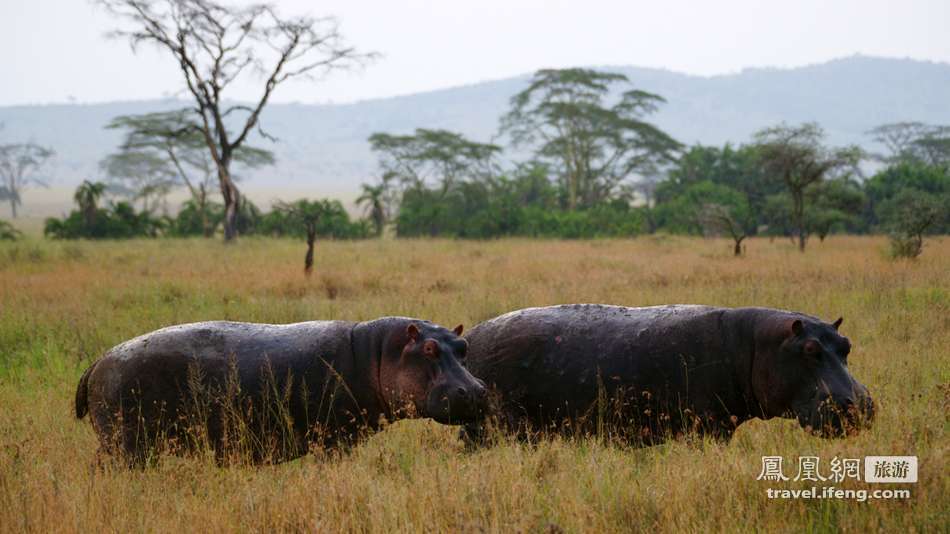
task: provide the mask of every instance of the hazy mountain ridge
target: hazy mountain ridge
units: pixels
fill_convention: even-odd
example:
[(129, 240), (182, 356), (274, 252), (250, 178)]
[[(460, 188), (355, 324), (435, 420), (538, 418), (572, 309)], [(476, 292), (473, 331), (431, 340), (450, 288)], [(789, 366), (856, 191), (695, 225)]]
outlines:
[[(617, 66), (604, 68), (626, 74), (636, 87), (662, 95), (668, 103), (651, 119), (683, 143), (721, 144), (746, 142), (754, 131), (783, 120), (793, 123), (812, 120), (822, 123), (836, 144), (857, 143), (870, 148), (870, 140), (863, 132), (879, 124), (907, 119), (950, 125), (950, 64), (856, 56), (793, 69), (748, 69), (739, 73), (709, 77), (694, 76), (657, 69)], [(507, 110), (509, 98), (523, 87), (529, 75), (404, 96), (334, 105), (272, 104), (263, 113), (262, 126), (281, 141), (275, 145), (257, 138), (256, 143), (276, 151), (278, 165), (249, 174), (243, 186), (250, 189), (276, 189), (312, 190), (314, 195), (352, 196), (361, 181), (369, 180), (375, 173), (375, 160), (365, 139), (374, 131), (407, 132), (417, 127), (444, 128), (461, 132), (479, 141), (489, 141), (495, 133), (499, 117)], [(121, 134), (102, 128), (115, 116), (181, 108), (190, 104), (184, 100), (157, 100), (152, 101), (0, 107), (0, 143), (30, 140), (55, 148), (58, 157), (46, 170), (54, 185), (71, 187), (87, 177), (99, 177), (98, 161), (117, 147)]]

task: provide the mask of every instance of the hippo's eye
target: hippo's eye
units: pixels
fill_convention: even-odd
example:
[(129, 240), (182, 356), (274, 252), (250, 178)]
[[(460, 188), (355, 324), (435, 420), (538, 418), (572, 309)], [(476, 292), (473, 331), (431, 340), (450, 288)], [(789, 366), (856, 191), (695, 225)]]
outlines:
[(821, 352), (819, 344), (814, 340), (809, 340), (805, 342), (803, 350), (806, 355), (813, 356), (818, 356)]
[(423, 345), (423, 355), (430, 359), (437, 359), (439, 355), (439, 351), (438, 344), (434, 341), (430, 339), (426, 341)]
[(843, 347), (841, 351), (841, 355), (842, 359), (846, 362), (851, 350), (851, 347), (850, 342)]

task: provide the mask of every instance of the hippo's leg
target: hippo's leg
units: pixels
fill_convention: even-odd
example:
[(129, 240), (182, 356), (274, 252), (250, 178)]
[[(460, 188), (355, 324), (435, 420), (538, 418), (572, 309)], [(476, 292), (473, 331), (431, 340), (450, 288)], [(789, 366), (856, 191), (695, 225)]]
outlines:
[(463, 443), (467, 449), (472, 450), (480, 448), (485, 446), (490, 445), (489, 433), (486, 425), (481, 422), (476, 423), (471, 423), (461, 426), (459, 433), (459, 438)]
[(732, 439), (734, 435), (735, 428), (719, 427), (714, 431), (709, 433), (709, 436), (722, 445), (727, 445)]
[(156, 452), (149, 442), (147, 430), (143, 425), (129, 425), (124, 429), (121, 441), (121, 449), (120, 454), (126, 465), (130, 468), (143, 469), (149, 465), (150, 461), (154, 462), (157, 456)]
[(509, 436), (522, 443), (530, 443), (533, 434), (531, 422), (525, 417), (523, 411), (516, 406), (502, 408), (496, 415), (490, 416), (480, 421), (467, 424), (461, 427), (459, 437), (469, 449), (473, 449), (491, 445), (499, 441), (502, 436)]
[(143, 468), (156, 465), (162, 452), (178, 452), (176, 448), (169, 445), (169, 440), (177, 442), (177, 437), (166, 413), (164, 403), (143, 401), (136, 399), (128, 403), (124, 403), (122, 413), (120, 425), (121, 429), (120, 453), (127, 465), (131, 468)]

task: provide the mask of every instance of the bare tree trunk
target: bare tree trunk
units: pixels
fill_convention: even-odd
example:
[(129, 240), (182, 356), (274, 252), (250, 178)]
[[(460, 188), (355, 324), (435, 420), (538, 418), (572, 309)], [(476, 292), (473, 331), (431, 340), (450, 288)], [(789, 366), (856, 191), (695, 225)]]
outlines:
[(804, 252), (806, 243), (807, 236), (804, 219), (804, 204), (803, 191), (795, 191), (793, 194), (793, 208), (795, 220), (798, 232), (798, 247), (800, 252)]
[(569, 190), (568, 207), (570, 211), (575, 211), (577, 207), (578, 186), (576, 177), (569, 174), (568, 181), (569, 179)]
[(207, 194), (202, 183), (200, 191), (200, 196), (196, 199), (198, 204), (198, 208), (200, 212), (202, 228), (202, 235), (206, 238), (212, 237), (212, 230), (208, 216), (208, 205)]
[(314, 254), (314, 249), (316, 229), (314, 225), (309, 225), (307, 229), (307, 241), (308, 249), (305, 258), (305, 274), (309, 277), (312, 273)]
[(223, 198), (225, 205), (224, 230), (224, 236), (225, 242), (232, 242), (237, 236), (237, 231), (236, 222), (240, 193), (230, 177), (227, 167), (219, 166), (219, 176)]
[(741, 245), (742, 241), (746, 238), (743, 236), (736, 239), (735, 238), (734, 251), (734, 257), (738, 257), (742, 255), (742, 249)]
[(11, 196), (10, 201), (11, 210), (12, 214), (12, 218), (15, 219), (17, 218), (17, 203), (16, 198)]

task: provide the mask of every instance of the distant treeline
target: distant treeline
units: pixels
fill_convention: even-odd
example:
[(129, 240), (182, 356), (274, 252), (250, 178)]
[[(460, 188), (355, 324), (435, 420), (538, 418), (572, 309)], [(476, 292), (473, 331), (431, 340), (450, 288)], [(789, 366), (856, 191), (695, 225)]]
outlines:
[[(905, 123), (883, 125), (867, 133), (887, 150), (882, 154), (868, 154), (856, 146), (832, 147), (825, 144), (825, 132), (815, 123), (796, 125), (781, 124), (758, 131), (748, 143), (737, 146), (683, 146), (645, 119), (664, 102), (660, 96), (634, 89), (623, 75), (580, 69), (538, 71), (527, 89), (511, 98), (511, 111), (501, 119), (499, 138), (507, 139), (514, 152), (530, 157), (504, 166), (498, 161), (506, 149), (496, 144), (478, 143), (450, 131), (419, 129), (409, 135), (375, 134), (369, 140), (380, 161), (381, 176), (377, 188), (399, 236), (441, 236), (483, 238), (507, 235), (574, 238), (635, 235), (660, 231), (681, 234), (730, 236), (739, 255), (742, 241), (750, 235), (790, 236), (803, 251), (811, 235), (823, 240), (831, 232), (892, 234), (898, 242), (921, 242), (923, 234), (950, 232), (950, 127)], [(878, 170), (869, 178), (861, 171), (870, 164)]]
[[(803, 251), (810, 236), (822, 239), (834, 232), (891, 234), (897, 255), (919, 255), (924, 234), (950, 233), (950, 127), (911, 122), (882, 125), (867, 133), (886, 150), (872, 155), (854, 146), (828, 147), (824, 132), (818, 124), (779, 125), (762, 129), (743, 145), (685, 147), (646, 119), (666, 102), (661, 96), (633, 88), (624, 75), (581, 68), (537, 71), (527, 88), (512, 97), (510, 110), (501, 120), (498, 137), (508, 146), (474, 141), (452, 131), (420, 128), (409, 134), (375, 133), (368, 139), (379, 160), (379, 180), (364, 186), (357, 203), (365, 208), (365, 219), (353, 221), (338, 201), (321, 200), (281, 203), (265, 214), (241, 196), (233, 223), (238, 234), (288, 236), (354, 239), (381, 235), (390, 227), (398, 237), (434, 236), (483, 239), (504, 236), (568, 238), (626, 237), (655, 232), (732, 237), (738, 255), (748, 235), (789, 236)], [(125, 130), (126, 137), (121, 149), (101, 162), (109, 182), (85, 182), (75, 193), (76, 209), (67, 218), (46, 221), (46, 235), (53, 238), (119, 238), (141, 236), (212, 236), (221, 230), (227, 217), (223, 205), (211, 199), (219, 178), (194, 118), (186, 111), (116, 118), (109, 127)], [(274, 163), (270, 151), (244, 145), (232, 155), (237, 164), (247, 169)], [(174, 217), (156, 213), (171, 189), (187, 186), (191, 196)], [(518, 154), (517, 160), (504, 160), (505, 154)]]
[[(569, 238), (630, 236), (661, 231), (677, 234), (704, 235), (728, 235), (730, 223), (736, 232), (748, 235), (797, 236), (793, 198), (782, 181), (762, 171), (758, 147), (749, 144), (737, 148), (692, 146), (670, 170), (665, 180), (640, 184), (639, 191), (631, 190), (572, 211), (564, 208), (564, 192), (540, 169), (528, 169), (513, 174), (457, 183), (447, 188), (417, 186), (403, 190), (394, 223), (398, 236), (446, 236), (468, 238), (486, 238), (506, 235)], [(945, 168), (909, 161), (886, 166), (864, 181), (849, 173), (808, 185), (804, 190), (804, 233), (824, 239), (831, 232), (861, 234), (890, 232), (902, 216), (896, 201), (909, 195), (947, 206), (950, 196), (950, 176)], [(929, 229), (929, 233), (950, 233), (950, 218), (945, 208)]]
[[(191, 201), (187, 201), (175, 216), (157, 215), (145, 210), (137, 211), (128, 201), (113, 201), (100, 206), (107, 184), (86, 181), (78, 188), (75, 197), (77, 208), (63, 219), (49, 218), (45, 221), (44, 234), (53, 239), (117, 239), (137, 237), (211, 237), (219, 230), (224, 219), (224, 210), (222, 204), (210, 202), (201, 210)], [(317, 238), (352, 239), (369, 237), (372, 233), (370, 222), (362, 220), (353, 221), (338, 200), (298, 201), (290, 204), (280, 203), (266, 214), (246, 198), (241, 199), (237, 216), (237, 226), (242, 235), (253, 235), (306, 238), (311, 230)]]

